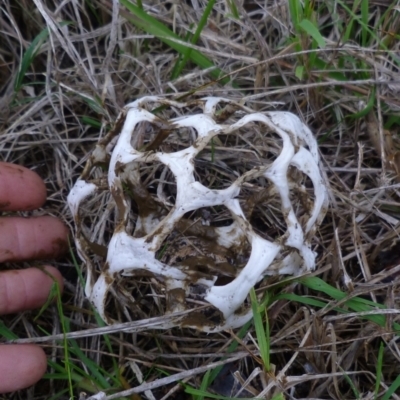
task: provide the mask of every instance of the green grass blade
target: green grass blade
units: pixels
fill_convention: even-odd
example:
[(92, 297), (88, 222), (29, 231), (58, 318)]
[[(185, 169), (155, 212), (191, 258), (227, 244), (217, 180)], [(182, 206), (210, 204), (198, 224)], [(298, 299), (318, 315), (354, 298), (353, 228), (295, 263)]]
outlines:
[[(155, 18), (151, 16), (128, 0), (121, 0), (121, 2), (134, 16), (125, 15), (130, 22), (136, 26), (155, 36), (172, 48), (184, 56), (188, 47), (176, 41), (183, 41), (178, 35), (173, 32), (167, 27)], [(197, 50), (192, 49), (190, 53), (190, 60), (203, 69), (214, 68), (210, 71), (210, 75), (215, 79), (220, 78), (223, 73), (220, 69), (216, 68), (212, 61), (211, 61)], [(223, 85), (228, 83), (231, 79), (225, 78), (220, 81)]]
[[(62, 332), (64, 336), (63, 340), (64, 358), (65, 371), (68, 378), (68, 382), (70, 397), (73, 398), (73, 387), (71, 371), (71, 366), (69, 360), (69, 348), (65, 334), (70, 331), (69, 326), (68, 320), (65, 318), (62, 306), (61, 293), (60, 288), (58, 283), (52, 275), (45, 270), (41, 270), (53, 280), (53, 283), (48, 297), (46, 302), (39, 312), (39, 316), (47, 307), (53, 299), (56, 299), (56, 303), (58, 315), (60, 320)], [(36, 316), (35, 320), (38, 318)]]
[(102, 124), (101, 125), (101, 121), (98, 120), (87, 116), (85, 116), (81, 118), (81, 120), (82, 124), (91, 126), (92, 127), (98, 129), (100, 129)]
[(320, 308), (324, 308), (328, 303), (318, 300), (304, 296), (300, 296), (295, 294), (287, 293), (283, 293), (274, 297), (274, 301), (279, 300), (285, 300), (294, 301), (299, 303), (308, 305)]
[(85, 280), (82, 273), (81, 269), (79, 268), (79, 264), (77, 259), (76, 259), (70, 239), (68, 237), (69, 250), (73, 263), (74, 266), (77, 273), (80, 284), (83, 287), (81, 288), (85, 288)]
[[(376, 33), (369, 26), (364, 24), (363, 19), (356, 15), (354, 11), (358, 6), (355, 2), (355, 4), (352, 11), (342, 0), (338, 0), (338, 4), (340, 4), (348, 13), (352, 18), (350, 23), (348, 26), (346, 33), (343, 38), (343, 42), (345, 43), (349, 40), (351, 33), (350, 25), (351, 27), (354, 21), (360, 24), (366, 31), (372, 39), (376, 40), (383, 50), (389, 50), (383, 41), (379, 39)], [(398, 65), (400, 65), (400, 60), (394, 52), (388, 52), (388, 56)]]
[(320, 48), (325, 48), (326, 44), (325, 40), (322, 36), (318, 30), (318, 29), (311, 21), (307, 19), (303, 19), (299, 24), (299, 27), (303, 30), (315, 40)]
[[(111, 386), (106, 378), (104, 377), (105, 373), (98, 365), (84, 354), (75, 340), (69, 340), (70, 352), (74, 354), (88, 369), (90, 373), (90, 377), (95, 378), (98, 386), (102, 389), (106, 389)], [(107, 374), (108, 378), (113, 378), (117, 384), (118, 382), (113, 377)]]
[(397, 390), (400, 386), (400, 375), (398, 375), (394, 382), (391, 385), (388, 390), (382, 398), (382, 400), (389, 400), (393, 394), (395, 394)]
[(289, 0), (289, 9), (292, 22), (296, 33), (299, 33), (299, 26), (300, 22), (303, 18), (303, 14), (302, 5), (301, 5), (299, 0)]
[(87, 96), (81, 95), (80, 95), (85, 103), (96, 113), (100, 115), (104, 115), (104, 111), (103, 107), (99, 98), (91, 98)]
[(359, 400), (361, 399), (361, 396), (357, 388), (354, 384), (352, 380), (344, 370), (339, 366), (339, 368), (343, 374), (344, 377), (347, 383), (348, 383), (352, 390), (356, 399)]
[[(269, 319), (267, 309), (267, 307), (264, 308), (265, 312), (265, 341), (266, 353), (264, 363), (266, 364), (268, 373), (271, 370), (270, 359), (270, 334)], [(266, 295), (267, 299), (269, 297), (267, 291)]]
[(64, 362), (65, 368), (68, 378), (67, 380), (70, 394), (70, 398), (73, 398), (73, 390), (72, 377), (71, 366), (69, 356), (69, 348), (67, 340), (65, 336), (67, 332), (67, 325), (68, 323), (66, 317), (65, 317), (62, 309), (61, 296), (59, 289), (58, 291), (57, 306), (58, 312), (60, 319), (62, 330), (64, 336), (63, 340), (64, 358)]
[(14, 83), (14, 92), (16, 93), (22, 88), (22, 83), (29, 68), (40, 49), (43, 44), (46, 40), (48, 38), (49, 32), (48, 28), (45, 28), (38, 34), (29, 46), (25, 52), (21, 61), (20, 67)]
[[(398, 33), (394, 32), (384, 32), (387, 33), (383, 36), (379, 45), (380, 48), (383, 49), (391, 48), (395, 42), (399, 40), (400, 39), (400, 35)], [(393, 15), (393, 11), (396, 10), (396, 4), (394, 1), (387, 9), (383, 14), (379, 20), (376, 26), (381, 26), (388, 17), (389, 15)]]
[[(37, 35), (28, 47), (24, 54), (22, 58), (16, 78), (14, 82), (14, 93), (16, 93), (20, 90), (23, 85), (23, 81), (27, 72), (40, 49), (47, 39), (49, 35), (49, 29), (45, 28)], [(63, 26), (68, 25), (72, 23), (71, 21), (62, 21), (60, 25)]]
[[(333, 287), (325, 282), (321, 279), (317, 277), (307, 277), (299, 279), (301, 283), (311, 289), (317, 291), (322, 292), (326, 294), (332, 298), (336, 300), (342, 300), (349, 296), (345, 293)], [(352, 304), (355, 305), (359, 304), (371, 306), (372, 307), (376, 307), (384, 309), (385, 306), (366, 299), (361, 298), (357, 297), (353, 297), (355, 298), (349, 299), (346, 303), (346, 305)], [(367, 311), (365, 308), (363, 311)]]
[[(196, 44), (207, 22), (209, 16), (214, 6), (216, 0), (209, 0), (203, 14), (200, 20), (197, 28), (191, 40), (189, 41), (193, 44)], [(175, 69), (174, 74), (170, 79), (176, 79), (181, 73), (186, 64), (190, 57), (193, 49), (188, 47), (185, 52), (182, 59), (179, 63), (177, 68)]]
[(185, 385), (185, 392), (194, 396), (197, 396), (197, 398), (201, 397), (202, 398), (206, 397), (207, 398), (221, 400), (248, 400), (245, 398), (225, 397), (225, 396), (209, 393), (211, 392), (204, 391), (197, 389), (194, 388), (188, 385)]
[[(70, 242), (69, 243), (69, 250), (72, 258), (73, 264), (78, 275), (79, 281), (83, 289), (85, 286), (85, 280), (83, 276), (77, 260), (76, 258)], [(104, 327), (105, 323), (93, 305), (90, 305), (95, 317), (96, 322), (99, 327)], [(103, 337), (109, 352), (113, 355), (113, 350), (109, 335), (104, 334)], [(119, 369), (118, 368), (118, 363), (113, 356), (112, 360), (114, 371), (115, 376), (118, 376)]]
[(36, 321), (49, 306), (56, 298), (57, 300), (57, 289), (58, 283), (55, 281), (53, 281), (50, 291), (45, 303), (40, 309), (37, 315), (35, 316), (34, 321)]
[(309, 19), (312, 17), (313, 11), (314, 1), (308, 0), (304, 0), (303, 5), (303, 18)]
[[(101, 386), (90, 376), (83, 370), (72, 364), (71, 373), (71, 378), (75, 385), (80, 388), (91, 393), (96, 393)], [(65, 367), (60, 365), (56, 363), (51, 360), (48, 360), (48, 365), (57, 372), (45, 374), (43, 377), (45, 379), (62, 380), (64, 381), (68, 379), (68, 375), (65, 371)]]
[(354, 24), (356, 17), (354, 11), (355, 10), (358, 8), (358, 2), (354, 2), (353, 5), (353, 10), (351, 10), (347, 7), (344, 7), (351, 17), (349, 22), (347, 23), (346, 30), (343, 36), (343, 43), (347, 43), (352, 35)]
[(384, 347), (384, 343), (382, 342), (381, 341), (380, 345), (377, 362), (376, 372), (376, 376), (375, 391), (374, 399), (377, 399), (382, 378), (383, 359)]
[(0, 337), (2, 337), (8, 340), (11, 340), (18, 339), (18, 336), (13, 333), (13, 332), (7, 328), (2, 320), (0, 320)]
[[(213, 369), (210, 375), (208, 380), (208, 384), (211, 385), (215, 379), (224, 367), (225, 366), (221, 365)], [(236, 336), (241, 339), (245, 337), (251, 326), (252, 322), (252, 321), (250, 321), (244, 325), (239, 331)], [(239, 342), (235, 341), (233, 341), (230, 345), (226, 351), (227, 355), (235, 351), (239, 344)]]
[(268, 334), (265, 329), (262, 320), (262, 315), (264, 310), (260, 309), (255, 292), (254, 287), (250, 292), (251, 303), (253, 314), (254, 325), (255, 327), (258, 345), (260, 349), (260, 353), (264, 366), (265, 370), (268, 372), (270, 369), (270, 365), (269, 354), (270, 350)]
[(302, 80), (304, 76), (305, 72), (305, 68), (304, 65), (300, 65), (296, 67), (295, 72), (295, 76), (300, 80)]
[(367, 47), (368, 30), (367, 29), (368, 25), (369, 5), (369, 1), (367, 0), (362, 0), (361, 5), (361, 22), (362, 20), (361, 29), (361, 42), (363, 47)]
[(338, 72), (333, 69), (334, 70), (329, 70), (330, 66), (329, 64), (328, 64), (323, 60), (317, 56), (314, 62), (316, 68), (322, 70), (328, 71), (328, 76), (333, 79), (335, 80), (342, 81), (347, 81), (349, 78), (344, 74), (340, 72)]
[[(386, 319), (385, 315), (379, 314), (379, 309), (386, 309), (384, 305), (365, 299), (358, 297), (353, 297), (345, 301), (344, 305), (355, 312), (376, 311), (376, 315), (359, 316), (362, 318), (371, 321), (382, 327), (386, 327)], [(332, 298), (339, 301), (344, 300), (349, 296), (345, 293), (331, 286), (317, 277), (306, 277), (300, 279), (299, 282), (305, 286), (313, 290), (325, 293)], [(393, 323), (393, 328), (396, 332), (400, 330), (400, 324), (396, 323)]]
[[(177, 59), (172, 71), (170, 80), (171, 79), (172, 80), (176, 79), (179, 75), (180, 74), (179, 70), (181, 63), (181, 62), (183, 59), (183, 55), (181, 54), (180, 54)], [(187, 32), (184, 39), (185, 42), (189, 42), (191, 36), (191, 32)], [(189, 29), (192, 29), (193, 28), (193, 24), (192, 23), (189, 27)], [(189, 52), (188, 52), (184, 54), (189, 54)]]
[(349, 115), (348, 118), (355, 119), (357, 119), (365, 117), (372, 109), (375, 103), (376, 95), (376, 89), (377, 88), (373, 87), (371, 94), (365, 107), (365, 108), (354, 114)]
[(400, 116), (398, 115), (389, 115), (388, 118), (387, 122), (384, 124), (384, 128), (387, 129), (397, 128), (400, 127)]
[[(118, 379), (114, 376), (108, 373), (95, 362), (88, 358), (74, 339), (70, 339), (68, 342), (68, 346), (70, 353), (75, 355), (81, 362), (81, 363), (87, 367), (90, 373), (91, 374), (87, 375), (84, 370), (81, 369), (74, 364), (70, 365), (70, 369), (78, 373), (78, 377), (80, 377), (79, 384), (86, 383), (82, 379), (83, 376), (87, 381), (86, 384), (89, 385), (95, 384), (96, 388), (107, 389), (111, 387), (110, 380), (119, 387), (120, 383)], [(69, 332), (69, 320), (65, 318), (65, 324)]]
[(62, 396), (68, 392), (68, 388), (64, 388), (66, 389), (63, 389), (57, 392), (58, 393), (48, 398), (47, 400), (56, 400), (60, 398), (66, 398)]
[[(209, 385), (209, 380), (211, 372), (211, 370), (207, 370), (202, 380), (199, 390), (204, 393), (207, 393), (207, 389)], [(195, 400), (204, 400), (204, 396), (202, 395), (194, 395)]]
[(232, 17), (235, 19), (239, 20), (240, 19), (240, 15), (238, 11), (237, 7), (235, 3), (235, 0), (227, 0), (227, 4), (230, 9)]

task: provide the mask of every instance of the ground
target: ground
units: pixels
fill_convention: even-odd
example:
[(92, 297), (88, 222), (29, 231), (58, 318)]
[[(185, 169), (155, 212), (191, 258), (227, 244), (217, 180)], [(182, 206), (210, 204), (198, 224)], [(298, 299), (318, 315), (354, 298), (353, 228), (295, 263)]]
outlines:
[[(62, 219), (74, 233), (75, 228), (66, 198), (98, 141), (118, 126), (116, 119), (125, 104), (147, 94), (186, 101), (212, 95), (230, 98), (260, 113), (283, 109), (297, 115), (312, 131), (318, 142), (321, 166), (328, 188), (330, 207), (311, 242), (318, 257), (315, 271), (299, 278), (281, 277), (266, 278), (256, 289), (256, 318), (242, 329), (208, 335), (191, 329), (147, 330), (136, 333), (109, 330), (95, 314), (84, 294), (85, 265), (77, 257), (73, 241), (70, 255), (55, 262), (65, 276), (65, 290), (60, 304), (48, 307), (36, 320), (37, 312), (3, 318), (5, 329), (21, 338), (60, 334), (43, 342), (49, 357), (49, 374), (34, 387), (6, 398), (15, 399), (65, 399), (94, 394), (103, 389), (110, 398), (122, 398), (119, 392), (136, 388), (137, 394), (127, 393), (124, 398), (223, 398), (235, 396), (235, 381), (246, 386), (241, 396), (274, 399), (397, 399), (399, 391), (400, 353), (398, 348), (399, 222), (400, 123), (399, 34), (399, 7), (396, 1), (323, 2), (277, 1), (194, 1), (178, 2), (82, 1), (68, 2), (35, 0), (3, 1), (1, 9), (0, 90), (0, 151), (3, 160), (30, 167), (44, 179), (49, 194), (45, 208), (24, 215), (52, 214)], [(145, 297), (152, 291), (151, 278), (142, 278), (129, 285), (131, 293), (142, 294), (141, 304), (134, 316), (142, 321), (155, 316)], [(265, 216), (273, 233), (279, 235), (282, 210), (273, 202), (274, 213)], [(130, 318), (117, 306), (113, 318), (122, 323)], [(206, 182), (207, 164), (199, 163), (199, 180)], [(255, 226), (261, 230), (265, 225), (255, 218)], [(21, 268), (25, 265), (7, 265), (3, 268)], [(221, 372), (213, 363), (224, 365)]]

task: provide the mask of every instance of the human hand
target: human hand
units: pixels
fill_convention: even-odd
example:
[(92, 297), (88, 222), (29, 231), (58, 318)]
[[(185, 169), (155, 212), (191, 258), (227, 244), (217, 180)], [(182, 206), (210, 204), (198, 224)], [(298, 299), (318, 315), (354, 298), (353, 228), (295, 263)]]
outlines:
[[(29, 218), (15, 217), (0, 217), (0, 262), (53, 258), (63, 253), (67, 248), (67, 242), (68, 230), (62, 222), (55, 218), (47, 216)], [(22, 270), (0, 272), (0, 315), (9, 314), (39, 307), (45, 303), (48, 297), (53, 281), (49, 274), (57, 281), (61, 290), (63, 286), (62, 275), (53, 267), (48, 266), (44, 268), (49, 275), (36, 268), (30, 268)], [(0, 345), (0, 393), (5, 393), (25, 388), (35, 383), (42, 377), (46, 370), (47, 363), (44, 351), (38, 345)], [(8, 163), (0, 162), (0, 211), (15, 211), (32, 210), (41, 206), (46, 201), (46, 189), (44, 183), (37, 174), (23, 167)]]

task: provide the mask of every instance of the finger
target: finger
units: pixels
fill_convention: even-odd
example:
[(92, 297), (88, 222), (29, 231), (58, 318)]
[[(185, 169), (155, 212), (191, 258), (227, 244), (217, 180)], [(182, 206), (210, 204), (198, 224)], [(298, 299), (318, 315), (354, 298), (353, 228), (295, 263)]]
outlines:
[(6, 217), (0, 218), (0, 262), (11, 261), (17, 261), (33, 259), (39, 259), (54, 258), (65, 252), (68, 248), (68, 231), (65, 225), (61, 221), (56, 218), (48, 216), (25, 218), (17, 217)]
[(0, 272), (0, 314), (8, 314), (41, 307), (47, 300), (54, 281), (52, 277), (57, 281), (61, 291), (63, 288), (63, 280), (61, 275), (56, 268), (48, 266), (44, 268), (49, 275), (37, 268), (30, 268), (22, 270), (16, 270)]
[(5, 393), (23, 389), (32, 385), (38, 381), (43, 376), (46, 371), (47, 362), (45, 353), (39, 346), (33, 345), (0, 345), (0, 393)]
[(0, 210), (7, 211), (13, 211), (32, 210), (43, 205), (46, 199), (46, 188), (41, 178), (34, 172), (18, 165), (2, 162), (0, 162)]

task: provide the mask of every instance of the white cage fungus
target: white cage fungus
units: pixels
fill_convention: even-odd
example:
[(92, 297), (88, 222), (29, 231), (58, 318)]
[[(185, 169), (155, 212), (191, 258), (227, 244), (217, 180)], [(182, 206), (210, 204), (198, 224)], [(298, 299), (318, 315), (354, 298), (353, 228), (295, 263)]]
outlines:
[[(97, 144), (81, 176), (69, 194), (68, 201), (76, 227), (75, 238), (78, 254), (87, 267), (86, 293), (104, 320), (113, 323), (112, 312), (106, 312), (107, 304), (118, 301), (127, 316), (136, 303), (137, 312), (128, 318), (145, 318), (144, 307), (153, 316), (194, 309), (193, 314), (170, 321), (159, 327), (192, 327), (208, 332), (240, 327), (252, 317), (248, 297), (249, 291), (266, 275), (299, 274), (315, 268), (315, 254), (311, 248), (311, 241), (327, 210), (327, 192), (320, 172), (317, 143), (310, 130), (294, 115), (288, 112), (255, 112), (239, 103), (221, 98), (209, 97), (189, 102), (178, 102), (156, 97), (144, 97), (125, 106), (113, 129)], [(210, 223), (210, 212), (217, 221), (220, 213), (225, 215), (225, 223)], [(256, 208), (260, 216), (255, 218), (251, 214)], [(187, 241), (180, 241), (182, 235), (187, 235)], [(166, 258), (164, 252), (167, 247), (170, 255)]]

